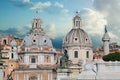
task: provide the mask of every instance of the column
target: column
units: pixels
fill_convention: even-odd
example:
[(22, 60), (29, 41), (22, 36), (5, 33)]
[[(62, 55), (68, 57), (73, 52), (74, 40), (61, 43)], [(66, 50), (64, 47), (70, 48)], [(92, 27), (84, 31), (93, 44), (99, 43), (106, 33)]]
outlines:
[(48, 80), (53, 80), (52, 77), (52, 73), (50, 71), (48, 74)]
[(41, 75), (42, 74), (38, 73), (38, 80), (41, 80)]
[(17, 80), (17, 73), (15, 71), (15, 75), (14, 80)]
[(27, 79), (25, 80), (29, 80), (29, 78), (28, 73), (26, 73), (26, 77)]
[(40, 64), (40, 53), (38, 56), (38, 60), (37, 64)]
[(40, 59), (40, 63), (43, 64), (43, 55), (41, 53)]
[(51, 55), (51, 64), (54, 64), (55, 60), (54, 62), (54, 57), (55, 56)]
[(17, 80), (19, 80), (19, 76), (17, 72), (16, 74), (17, 76)]
[(28, 75), (29, 74), (25, 72), (24, 75), (24, 80), (29, 80), (28, 77), (29, 79)]
[(53, 80), (52, 77), (52, 72), (50, 73), (51, 77), (51, 80)]
[(42, 76), (43, 78), (42, 72), (41, 74), (41, 80), (42, 80)]

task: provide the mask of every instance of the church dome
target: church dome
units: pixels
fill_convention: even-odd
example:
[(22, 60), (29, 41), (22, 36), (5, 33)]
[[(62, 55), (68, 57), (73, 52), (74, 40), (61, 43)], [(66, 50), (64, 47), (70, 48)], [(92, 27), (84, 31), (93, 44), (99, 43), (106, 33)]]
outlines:
[(88, 37), (87, 33), (83, 30), (79, 28), (77, 29), (73, 29), (68, 33), (64, 39), (63, 44), (63, 46), (67, 46), (65, 47), (70, 46), (80, 46), (83, 47), (81, 46), (86, 47), (92, 47), (90, 38)]
[(62, 44), (63, 48), (73, 46), (87, 47), (92, 47), (91, 39), (89, 37), (86, 32), (82, 29), (80, 28), (82, 27), (81, 24), (81, 20), (79, 16), (78, 15), (78, 14), (74, 17), (73, 22), (73, 27), (70, 31), (65, 37), (63, 41), (63, 46)]
[(17, 46), (17, 42), (14, 40), (12, 40), (10, 44), (10, 46), (14, 47)]
[(40, 19), (37, 17), (33, 19), (32, 24), (32, 28), (29, 34), (23, 39), (22, 43), (22, 47), (47, 47), (52, 48), (52, 43), (50, 39), (44, 32), (42, 28), (42, 23), (41, 19)]
[(38, 35), (30, 34), (28, 35), (23, 39), (22, 46), (26, 46), (27, 47), (32, 46), (36, 46), (41, 47), (39, 46), (48, 47), (52, 47), (52, 43), (48, 36), (44, 35)]

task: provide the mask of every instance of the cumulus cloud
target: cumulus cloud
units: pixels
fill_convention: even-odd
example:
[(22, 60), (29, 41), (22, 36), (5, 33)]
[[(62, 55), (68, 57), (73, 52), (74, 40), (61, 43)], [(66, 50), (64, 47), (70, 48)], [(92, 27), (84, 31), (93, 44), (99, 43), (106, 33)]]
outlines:
[(95, 47), (99, 45), (102, 45), (102, 37), (104, 33), (104, 29), (106, 24), (107, 24), (107, 20), (105, 19), (103, 14), (102, 14), (96, 10), (91, 9), (87, 8), (86, 8), (81, 11), (80, 12), (80, 16), (82, 20), (82, 27), (88, 34), (91, 38), (92, 39), (93, 47)]
[(85, 29), (88, 33), (92, 35), (94, 34), (97, 35), (95, 34), (100, 35), (104, 33), (102, 33), (104, 29), (104, 27), (107, 23), (107, 20), (103, 17), (105, 16), (98, 12), (98, 11), (86, 8), (84, 9), (80, 12), (80, 15), (82, 19), (82, 23), (83, 29)]
[[(94, 0), (94, 4), (93, 4), (95, 9), (104, 15), (107, 20), (108, 24), (108, 28), (110, 33), (110, 36), (113, 42), (114, 40), (118, 42), (119, 42), (119, 45), (120, 43), (119, 40), (120, 42), (120, 38), (118, 38), (117, 37), (120, 37), (119, 36), (119, 32), (120, 28), (119, 25), (120, 27), (120, 22), (119, 18), (120, 14), (120, 0)], [(116, 36), (116, 38), (115, 39), (114, 37)], [(114, 35), (114, 36), (112, 35), (113, 33)]]
[(64, 5), (58, 2), (55, 2), (54, 6), (55, 4), (55, 6), (60, 8), (64, 8)]
[(60, 8), (61, 13), (64, 13), (65, 14), (69, 12), (69, 10), (64, 8), (64, 5), (58, 2), (55, 2), (54, 6)]
[(21, 7), (26, 6), (32, 3), (30, 0), (9, 0), (16, 6)]
[(18, 27), (14, 28), (16, 27), (9, 28), (5, 30), (0, 30), (0, 36), (2, 36), (4, 34), (10, 34), (16, 37), (23, 38), (24, 38), (27, 33), (29, 32), (29, 28), (25, 26), (26, 27), (20, 28), (22, 27)]
[(34, 10), (38, 9), (42, 11), (43, 10), (51, 6), (51, 2), (47, 1), (49, 2), (42, 2), (44, 3), (40, 2), (34, 3), (32, 7), (29, 9)]
[(46, 34), (50, 37), (54, 39), (57, 35), (56, 30), (55, 24), (51, 23), (53, 24), (48, 24), (45, 29)]
[(67, 9), (62, 9), (62, 11), (60, 12), (64, 13), (68, 13), (70, 11)]

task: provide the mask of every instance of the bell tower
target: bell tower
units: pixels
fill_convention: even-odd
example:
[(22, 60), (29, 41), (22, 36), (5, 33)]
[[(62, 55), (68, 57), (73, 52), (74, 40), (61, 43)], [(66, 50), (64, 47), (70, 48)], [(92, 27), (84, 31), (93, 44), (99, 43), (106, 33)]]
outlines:
[(9, 59), (11, 61), (17, 61), (18, 59), (18, 53), (17, 44), (15, 40), (12, 40), (10, 44)]
[[(18, 67), (18, 51), (17, 42), (13, 39), (10, 44), (10, 50), (8, 54), (9, 54), (9, 58), (8, 67), (8, 73), (7, 73), (10, 77), (11, 73), (15, 70), (14, 69)], [(13, 74), (12, 77), (13, 79)]]

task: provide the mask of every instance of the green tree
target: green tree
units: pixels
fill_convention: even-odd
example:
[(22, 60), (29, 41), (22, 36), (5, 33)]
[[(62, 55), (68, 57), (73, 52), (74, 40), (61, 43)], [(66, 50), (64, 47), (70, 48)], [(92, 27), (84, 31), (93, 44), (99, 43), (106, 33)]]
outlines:
[(116, 53), (111, 53), (107, 55), (103, 56), (103, 60), (106, 61), (120, 61), (120, 52), (114, 52)]

